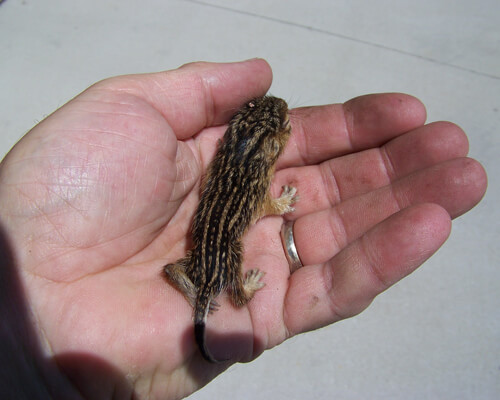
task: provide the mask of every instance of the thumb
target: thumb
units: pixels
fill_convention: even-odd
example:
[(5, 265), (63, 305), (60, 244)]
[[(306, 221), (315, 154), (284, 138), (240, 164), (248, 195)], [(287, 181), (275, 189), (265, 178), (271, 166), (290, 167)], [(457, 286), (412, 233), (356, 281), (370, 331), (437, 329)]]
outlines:
[(184, 65), (177, 69), (156, 73), (116, 77), (101, 84), (112, 85), (114, 89), (123, 90), (145, 100), (156, 108), (168, 122), (178, 139), (187, 139), (204, 128), (225, 123), (243, 103), (252, 98), (264, 95), (270, 87), (272, 80), (272, 72), (268, 63), (262, 59), (252, 59), (246, 61), (230, 63), (220, 63), (198, 62)]

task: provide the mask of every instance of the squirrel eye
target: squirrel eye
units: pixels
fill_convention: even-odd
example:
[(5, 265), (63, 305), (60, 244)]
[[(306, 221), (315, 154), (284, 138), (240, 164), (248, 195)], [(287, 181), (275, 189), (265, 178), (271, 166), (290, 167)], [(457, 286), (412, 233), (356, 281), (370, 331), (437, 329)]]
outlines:
[(288, 116), (283, 120), (283, 121), (281, 125), (282, 130), (283, 129), (285, 129), (289, 128), (290, 124), (290, 120)]

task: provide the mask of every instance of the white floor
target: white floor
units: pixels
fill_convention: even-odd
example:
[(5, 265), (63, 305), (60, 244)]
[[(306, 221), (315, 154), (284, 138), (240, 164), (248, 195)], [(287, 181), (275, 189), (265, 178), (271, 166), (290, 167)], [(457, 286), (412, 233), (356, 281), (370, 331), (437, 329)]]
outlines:
[(452, 235), (443, 248), (417, 272), (376, 299), (372, 306), (361, 315), (317, 332), (297, 337), (247, 365), (237, 365), (190, 398), (195, 399), (495, 399), (500, 398), (500, 232), (499, 228), (500, 170), (500, 2), (496, 0), (436, 0), (322, 1), (194, 0), (119, 1), (7, 0), (0, 5), (0, 155), (4, 154), (31, 126), (92, 83), (112, 75), (170, 69), (194, 60), (229, 61), (259, 56), (268, 59), (274, 70), (272, 93), (289, 100), (295, 106), (344, 101), (354, 96), (371, 92), (400, 91), (416, 95), (427, 105), (429, 120), (450, 120), (462, 126), (469, 135), (471, 156), (481, 161), (489, 173), (489, 189), (480, 206), (454, 222)]

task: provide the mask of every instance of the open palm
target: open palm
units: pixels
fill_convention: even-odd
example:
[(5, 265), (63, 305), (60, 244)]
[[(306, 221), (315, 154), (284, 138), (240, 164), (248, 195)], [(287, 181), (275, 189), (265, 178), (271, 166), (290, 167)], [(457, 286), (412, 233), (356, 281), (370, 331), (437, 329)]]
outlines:
[[(36, 331), (47, 357), (56, 360), (59, 370), (80, 393), (94, 399), (113, 394), (176, 398), (191, 393), (230, 365), (208, 365), (197, 352), (192, 335), (192, 310), (183, 297), (162, 277), (162, 266), (181, 257), (189, 246), (189, 227), (197, 203), (200, 179), (224, 131), (223, 125), (244, 101), (265, 94), (271, 82), (270, 69), (263, 60), (232, 64), (193, 64), (164, 73), (113, 78), (94, 85), (36, 126), (11, 151), (1, 165), (0, 202), (3, 206), (2, 221), (15, 255), (28, 304), (36, 321)], [(292, 110), (292, 137), (279, 163), (271, 191), (277, 196), (283, 184), (297, 187), (300, 199), (295, 212), (285, 217), (295, 220), (295, 239), (304, 267), (291, 276), (279, 237), (282, 217), (266, 217), (251, 228), (245, 238), (244, 269), (258, 268), (265, 271), (265, 286), (245, 308), (236, 309), (221, 295), (221, 309), (208, 319), (207, 342), (215, 356), (244, 362), (295, 334), (323, 326), (362, 311), (382, 291), (418, 267), (448, 238), (451, 219), (477, 204), (487, 186), (484, 172), (477, 162), (466, 158), (467, 138), (457, 126), (447, 123), (425, 124), (425, 110), (419, 101), (403, 94), (367, 95), (343, 104)]]

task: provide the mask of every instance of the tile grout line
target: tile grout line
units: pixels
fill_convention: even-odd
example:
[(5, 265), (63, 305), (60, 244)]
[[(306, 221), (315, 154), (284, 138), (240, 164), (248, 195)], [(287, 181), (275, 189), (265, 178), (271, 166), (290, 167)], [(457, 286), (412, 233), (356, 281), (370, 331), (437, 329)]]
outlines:
[(184, 1), (230, 12), (238, 14), (278, 23), (314, 32), (365, 45), (389, 51), (418, 59), (443, 66), (448, 67), (481, 76), (497, 80), (500, 80), (500, 76), (478, 71), (470, 68), (463, 67), (458, 65), (445, 62), (429, 57), (424, 56), (399, 49), (345, 35), (306, 25), (273, 17), (271, 17), (251, 12), (213, 4), (198, 0), (182, 0)]

